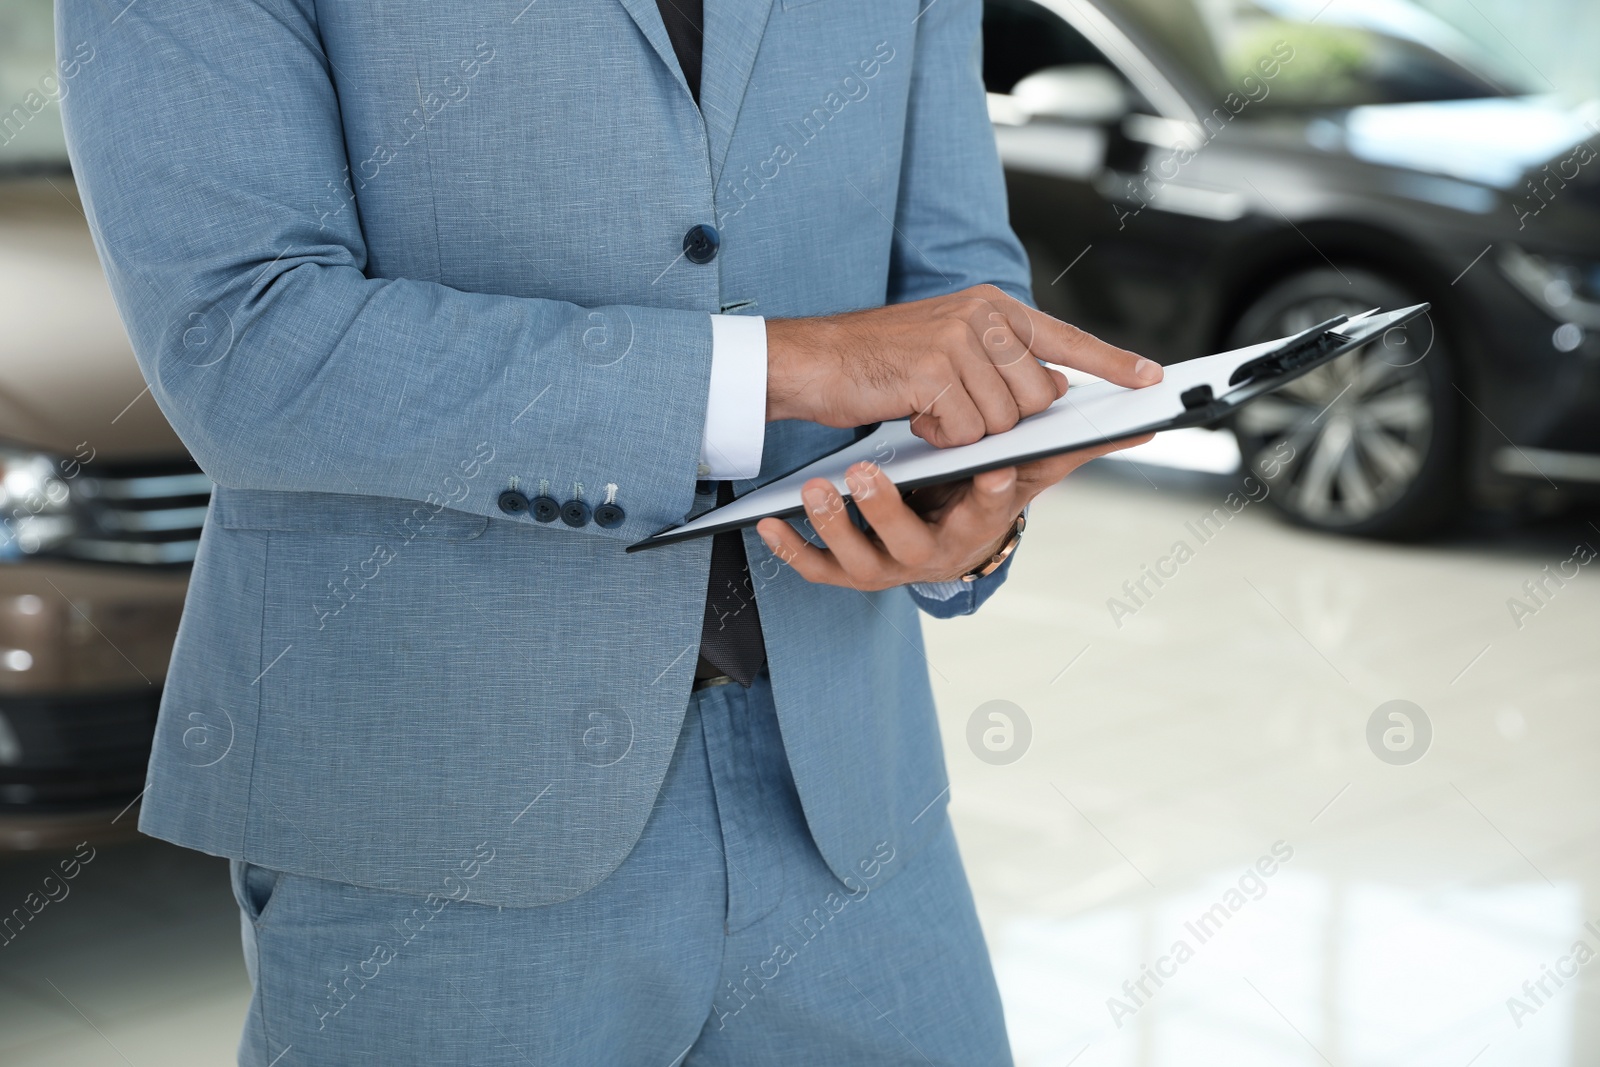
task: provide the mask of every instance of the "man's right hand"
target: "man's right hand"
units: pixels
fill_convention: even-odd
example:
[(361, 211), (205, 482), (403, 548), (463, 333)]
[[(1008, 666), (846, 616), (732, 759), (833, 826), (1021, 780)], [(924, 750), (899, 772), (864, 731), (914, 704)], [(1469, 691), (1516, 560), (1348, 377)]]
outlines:
[(1162, 367), (1024, 305), (990, 284), (944, 296), (828, 317), (768, 321), (767, 420), (803, 419), (843, 429), (910, 416), (913, 433), (939, 448), (960, 445), (1012, 428), (1020, 418), (1042, 411), (1066, 392), (1066, 376), (1038, 361), (1084, 371), (1126, 387), (1139, 388), (1161, 381)]

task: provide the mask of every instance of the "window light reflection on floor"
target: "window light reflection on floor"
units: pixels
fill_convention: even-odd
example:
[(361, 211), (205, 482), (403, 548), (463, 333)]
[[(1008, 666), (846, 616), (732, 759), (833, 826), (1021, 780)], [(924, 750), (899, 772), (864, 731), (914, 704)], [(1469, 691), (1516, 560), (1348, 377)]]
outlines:
[[(1600, 951), (1600, 938), (1584, 930), (1580, 891), (1572, 884), (1529, 883), (1427, 890), (1363, 881), (1343, 881), (1288, 865), (1225, 920), (1196, 925), (1239, 877), (1230, 871), (1182, 893), (1154, 896), (1146, 903), (1099, 909), (1071, 918), (1013, 917), (990, 935), (996, 968), (1019, 1067), (1265, 1067), (1333, 1063), (1341, 1067), (1460, 1067), (1482, 1052), (1473, 1067), (1565, 1067), (1571, 1060), (1575, 982), (1570, 980), (1517, 1026), (1506, 1002), (1572, 948), (1580, 936)], [(1144, 967), (1158, 965), (1171, 975), (1157, 984)], [(1180, 963), (1172, 953), (1180, 940), (1193, 952)]]

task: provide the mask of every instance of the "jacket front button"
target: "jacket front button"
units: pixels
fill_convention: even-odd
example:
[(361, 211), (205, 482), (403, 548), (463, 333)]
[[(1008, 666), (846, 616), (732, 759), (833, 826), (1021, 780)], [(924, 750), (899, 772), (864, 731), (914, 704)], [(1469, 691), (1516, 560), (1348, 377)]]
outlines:
[(582, 501), (574, 499), (567, 502), (561, 506), (560, 513), (563, 522), (574, 528), (582, 527), (589, 522), (591, 513), (589, 506)]
[(595, 523), (603, 528), (613, 528), (622, 524), (626, 517), (624, 510), (616, 504), (600, 504), (594, 509), (593, 516)]
[(520, 515), (527, 512), (529, 508), (529, 502), (525, 495), (514, 489), (507, 489), (499, 494), (497, 503), (501, 511), (509, 515)]
[(539, 522), (546, 523), (554, 521), (562, 511), (558, 502), (552, 497), (541, 495), (532, 501), (531, 506), (534, 518)]
[(697, 224), (688, 231), (683, 240), (683, 253), (690, 262), (697, 264), (706, 264), (715, 259), (720, 245), (721, 238), (716, 228), (706, 224)]

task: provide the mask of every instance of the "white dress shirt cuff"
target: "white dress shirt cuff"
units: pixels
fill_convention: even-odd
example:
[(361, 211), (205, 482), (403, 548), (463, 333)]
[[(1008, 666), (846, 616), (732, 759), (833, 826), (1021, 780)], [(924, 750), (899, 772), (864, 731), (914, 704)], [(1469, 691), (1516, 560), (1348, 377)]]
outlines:
[(758, 316), (712, 315), (712, 364), (699, 470), (700, 477), (713, 480), (753, 479), (758, 475), (762, 460), (766, 419), (767, 342), (764, 318)]
[(949, 600), (971, 588), (971, 583), (959, 579), (951, 581), (930, 583), (912, 583), (912, 589), (920, 595), (932, 600), (941, 602)]

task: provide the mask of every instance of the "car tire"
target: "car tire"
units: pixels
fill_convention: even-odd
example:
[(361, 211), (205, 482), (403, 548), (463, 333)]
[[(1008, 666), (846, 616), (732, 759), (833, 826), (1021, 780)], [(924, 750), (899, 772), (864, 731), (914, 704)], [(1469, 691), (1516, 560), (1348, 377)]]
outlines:
[[(1246, 474), (1257, 474), (1269, 485), (1268, 499), (1280, 513), (1301, 526), (1349, 535), (1414, 540), (1435, 532), (1458, 511), (1462, 497), (1458, 406), (1450, 347), (1432, 312), (1250, 404), (1232, 420)], [(1417, 293), (1380, 274), (1354, 269), (1317, 269), (1298, 274), (1268, 290), (1240, 316), (1230, 336), (1230, 347), (1241, 347), (1298, 332), (1340, 314), (1352, 315), (1374, 308), (1392, 309), (1422, 302)]]

